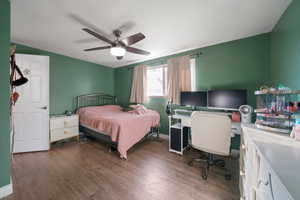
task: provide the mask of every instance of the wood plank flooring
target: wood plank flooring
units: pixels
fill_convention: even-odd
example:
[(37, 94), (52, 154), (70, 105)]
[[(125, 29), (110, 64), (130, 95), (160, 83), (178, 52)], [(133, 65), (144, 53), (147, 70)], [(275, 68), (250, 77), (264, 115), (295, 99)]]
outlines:
[(128, 161), (120, 160), (116, 152), (109, 153), (106, 146), (96, 141), (90, 141), (72, 142), (56, 145), (48, 152), (43, 152), (20, 154), (14, 156), (13, 165), (13, 174), (14, 194), (4, 200), (120, 200), (191, 200), (235, 200), (239, 199), (237, 179), (226, 181), (224, 178), (224, 173), (221, 169), (211, 168), (207, 182), (201, 179), (199, 164), (191, 167), (186, 164), (191, 157), (195, 156), (195, 152), (191, 151), (187, 152), (184, 156), (181, 156), (168, 152), (168, 142), (165, 138), (158, 141), (149, 139), (133, 147), (128, 154)]

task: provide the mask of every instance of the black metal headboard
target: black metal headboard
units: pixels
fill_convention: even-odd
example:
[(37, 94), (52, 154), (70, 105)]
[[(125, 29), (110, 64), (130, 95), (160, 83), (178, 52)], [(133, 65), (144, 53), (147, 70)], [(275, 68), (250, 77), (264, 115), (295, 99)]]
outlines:
[(93, 106), (109, 105), (113, 105), (117, 103), (117, 100), (115, 96), (102, 93), (93, 93), (95, 94), (90, 94), (77, 96), (76, 101), (76, 110), (77, 110), (82, 107)]

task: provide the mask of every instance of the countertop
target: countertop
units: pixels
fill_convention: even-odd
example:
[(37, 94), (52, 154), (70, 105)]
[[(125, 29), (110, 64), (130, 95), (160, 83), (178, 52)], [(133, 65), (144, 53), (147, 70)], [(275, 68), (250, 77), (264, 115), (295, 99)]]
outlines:
[(259, 141), (254, 141), (257, 147), (263, 156), (267, 161), (282, 183), (286, 188), (290, 194), (294, 199), (300, 199), (300, 191), (299, 187), (300, 183), (300, 149), (299, 147), (281, 144), (263, 142)]

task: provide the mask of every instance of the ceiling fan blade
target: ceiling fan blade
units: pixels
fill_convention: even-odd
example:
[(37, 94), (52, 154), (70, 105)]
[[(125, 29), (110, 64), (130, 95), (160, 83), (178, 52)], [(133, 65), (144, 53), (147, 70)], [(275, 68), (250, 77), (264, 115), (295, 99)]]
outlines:
[(138, 42), (144, 39), (145, 39), (145, 35), (141, 33), (136, 33), (138, 34), (135, 34), (121, 40), (122, 42), (129, 46)]
[(87, 28), (83, 28), (82, 30), (88, 33), (101, 40), (109, 44), (114, 45), (116, 44), (112, 41), (103, 36), (102, 36), (99, 34)]
[(84, 49), (84, 51), (91, 51), (98, 50), (109, 49), (112, 47), (110, 46), (105, 46), (101, 47), (97, 47), (88, 49)]
[(139, 49), (131, 47), (128, 47), (127, 45), (126, 49), (127, 51), (132, 53), (144, 55), (148, 55), (151, 53), (144, 50)]

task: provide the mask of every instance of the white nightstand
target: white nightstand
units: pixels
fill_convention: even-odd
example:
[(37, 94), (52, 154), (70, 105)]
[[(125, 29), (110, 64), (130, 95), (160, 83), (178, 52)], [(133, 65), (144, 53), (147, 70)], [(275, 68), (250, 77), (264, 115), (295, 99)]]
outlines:
[(54, 116), (50, 117), (50, 143), (66, 139), (76, 137), (79, 142), (79, 116), (75, 114), (73, 115), (68, 116), (64, 115)]

